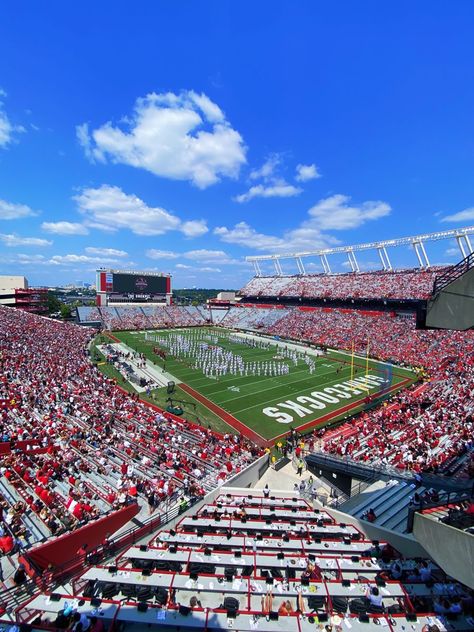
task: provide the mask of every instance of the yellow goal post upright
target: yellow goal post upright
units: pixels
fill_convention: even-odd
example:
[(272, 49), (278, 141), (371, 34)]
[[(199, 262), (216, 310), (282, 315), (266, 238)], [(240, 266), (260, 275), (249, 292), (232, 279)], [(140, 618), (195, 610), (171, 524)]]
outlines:
[(351, 381), (353, 380), (354, 376), (354, 363), (355, 347), (355, 343), (353, 339), (352, 343), (351, 360)]

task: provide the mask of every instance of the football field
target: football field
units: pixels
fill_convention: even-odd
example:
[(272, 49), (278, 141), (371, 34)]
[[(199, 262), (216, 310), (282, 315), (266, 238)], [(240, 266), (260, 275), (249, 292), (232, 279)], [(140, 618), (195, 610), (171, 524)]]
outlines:
[(144, 354), (157, 365), (175, 377), (181, 393), (187, 400), (196, 402), (222, 419), (229, 425), (263, 444), (288, 432), (292, 427), (304, 430), (330, 423), (348, 416), (415, 381), (416, 375), (410, 370), (355, 355), (353, 364), (351, 354), (333, 351), (328, 352), (281, 340), (210, 327), (140, 332), (114, 332), (115, 336), (134, 350)]

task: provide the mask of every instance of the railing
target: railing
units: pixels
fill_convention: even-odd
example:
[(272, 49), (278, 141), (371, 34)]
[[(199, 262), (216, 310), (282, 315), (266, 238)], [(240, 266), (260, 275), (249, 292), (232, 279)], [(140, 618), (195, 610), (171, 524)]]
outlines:
[[(392, 466), (374, 463), (367, 465), (355, 461), (349, 457), (340, 457), (319, 452), (313, 452), (307, 456), (308, 464), (326, 468), (332, 471), (336, 471), (353, 477), (366, 483), (374, 482), (379, 479), (395, 479), (401, 481), (410, 482), (414, 480), (414, 474), (408, 470), (400, 470)], [(454, 480), (450, 477), (438, 474), (422, 473), (420, 482), (423, 486), (440, 490), (461, 493), (472, 493), (474, 490), (474, 483), (471, 481), (459, 480)]]
[(0, 603), (3, 609), (10, 615), (23, 605), (33, 594), (38, 589), (35, 583), (32, 579), (28, 578), (24, 584), (20, 586), (14, 586), (1, 591), (0, 596)]
[[(55, 567), (51, 573), (41, 571), (25, 554), (29, 567), (36, 574), (33, 578), (29, 578), (26, 583), (20, 586), (15, 586), (2, 592), (0, 596), (0, 602), (9, 613), (16, 612), (35, 591), (50, 591), (58, 582), (65, 583), (79, 573), (84, 568), (84, 557), (77, 555), (60, 565)], [(97, 564), (106, 559), (116, 555), (125, 549), (139, 541), (148, 534), (150, 534), (160, 526), (164, 525), (175, 519), (180, 513), (179, 506), (176, 506), (158, 515), (139, 527), (133, 527), (109, 540), (106, 545), (101, 545), (88, 551), (85, 563), (92, 565)]]
[(313, 452), (307, 458), (308, 464), (326, 468), (332, 471), (337, 471), (365, 482), (369, 483), (382, 478), (393, 478), (404, 481), (413, 480), (413, 473), (406, 471), (402, 471), (387, 465), (375, 464), (366, 465), (353, 460), (349, 457), (339, 457), (323, 453)]
[(407, 520), (407, 532), (410, 533), (413, 531), (414, 515), (418, 512), (423, 512), (424, 510), (444, 507), (455, 503), (459, 503), (472, 500), (473, 496), (473, 490), (461, 492), (457, 491), (450, 491), (440, 495), (439, 499), (436, 501), (425, 501), (422, 499), (415, 505), (410, 506), (409, 508)]
[(474, 266), (474, 253), (471, 253), (466, 257), (455, 265), (451, 267), (437, 278), (435, 280), (433, 288), (433, 296), (437, 295), (439, 292)]

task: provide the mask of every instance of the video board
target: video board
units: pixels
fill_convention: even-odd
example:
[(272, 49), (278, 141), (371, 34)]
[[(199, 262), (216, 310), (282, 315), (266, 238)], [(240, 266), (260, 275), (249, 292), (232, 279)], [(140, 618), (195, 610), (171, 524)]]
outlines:
[(120, 294), (151, 295), (164, 295), (167, 291), (167, 277), (163, 276), (153, 276), (118, 273), (113, 273), (112, 280), (112, 292)]

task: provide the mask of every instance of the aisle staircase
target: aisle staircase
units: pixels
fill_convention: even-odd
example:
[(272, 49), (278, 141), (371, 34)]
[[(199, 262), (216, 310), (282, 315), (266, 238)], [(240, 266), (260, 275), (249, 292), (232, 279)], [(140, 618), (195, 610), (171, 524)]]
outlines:
[(407, 526), (410, 502), (415, 492), (421, 495), (426, 491), (426, 487), (418, 487), (413, 483), (393, 480), (387, 482), (387, 484), (381, 488), (372, 489), (372, 486), (359, 495), (361, 499), (360, 503), (356, 503), (357, 497), (351, 498), (347, 503), (343, 503), (338, 509), (347, 513), (361, 520), (369, 509), (373, 509), (376, 516), (375, 524), (381, 527), (402, 533), (408, 533)]

